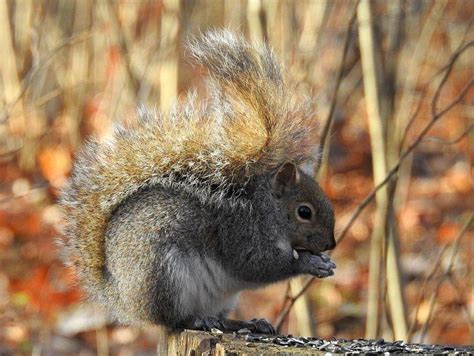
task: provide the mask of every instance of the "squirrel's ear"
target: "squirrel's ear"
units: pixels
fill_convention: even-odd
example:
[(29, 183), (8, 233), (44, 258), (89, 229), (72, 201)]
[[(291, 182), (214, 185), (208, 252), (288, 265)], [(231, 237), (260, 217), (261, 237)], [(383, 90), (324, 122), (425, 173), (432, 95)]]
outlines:
[(288, 187), (290, 187), (298, 183), (300, 179), (299, 173), (295, 164), (291, 162), (286, 162), (279, 168), (272, 178), (271, 185), (272, 183), (272, 189), (276, 196), (280, 197), (284, 194)]

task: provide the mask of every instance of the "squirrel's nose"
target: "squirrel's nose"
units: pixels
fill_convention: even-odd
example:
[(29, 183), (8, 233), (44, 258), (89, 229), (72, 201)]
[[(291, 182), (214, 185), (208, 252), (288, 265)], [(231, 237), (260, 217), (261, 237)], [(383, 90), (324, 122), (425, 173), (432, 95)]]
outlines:
[(333, 234), (331, 239), (329, 243), (326, 244), (326, 246), (325, 250), (330, 250), (335, 248), (336, 246), (336, 242), (334, 236), (334, 234)]

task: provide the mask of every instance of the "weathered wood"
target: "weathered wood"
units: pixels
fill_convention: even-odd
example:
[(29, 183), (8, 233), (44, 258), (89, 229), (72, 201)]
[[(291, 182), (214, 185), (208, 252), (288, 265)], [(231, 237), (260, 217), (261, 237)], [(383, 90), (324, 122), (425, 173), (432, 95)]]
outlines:
[(212, 333), (190, 330), (170, 332), (162, 330), (157, 350), (157, 355), (162, 356), (245, 356), (268, 355), (290, 356), (295, 355), (325, 355), (329, 353), (333, 355), (352, 353), (358, 353), (362, 354), (371, 353), (385, 354), (390, 353), (419, 354), (446, 354), (450, 355), (467, 354), (474, 354), (474, 346), (458, 346), (411, 344), (400, 341), (390, 342), (382, 340), (366, 340), (362, 339), (352, 340), (339, 339), (327, 340), (305, 337), (253, 335), (225, 334), (220, 332)]
[(199, 356), (203, 355), (216, 356), (238, 356), (275, 355), (283, 356), (304, 355), (324, 355), (327, 353), (309, 348), (302, 348), (283, 346), (268, 343), (252, 342), (246, 341), (244, 335), (228, 334), (213, 334), (206, 332), (191, 330), (186, 330), (182, 332), (168, 332), (163, 331), (158, 344), (157, 353), (158, 356), (174, 355), (181, 356)]

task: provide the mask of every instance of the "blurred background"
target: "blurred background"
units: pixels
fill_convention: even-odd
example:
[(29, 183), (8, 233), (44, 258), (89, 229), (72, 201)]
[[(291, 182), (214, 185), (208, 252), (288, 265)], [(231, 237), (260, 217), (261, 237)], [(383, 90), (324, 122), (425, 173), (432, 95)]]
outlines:
[[(474, 291), (472, 213), (474, 209), (473, 181), (474, 115), (474, 2), (470, 0), (432, 1), (261, 0), (233, 1), (195, 0), (75, 0), (0, 0), (0, 354), (108, 354), (153, 353), (156, 347), (156, 330), (111, 325), (98, 308), (83, 301), (80, 289), (74, 285), (74, 276), (62, 267), (54, 242), (59, 233), (60, 211), (54, 202), (71, 169), (75, 154), (89, 135), (104, 136), (112, 123), (135, 115), (138, 104), (165, 110), (192, 87), (203, 88), (204, 70), (189, 65), (182, 41), (207, 29), (225, 27), (241, 33), (255, 41), (269, 41), (284, 65), (286, 76), (297, 97), (313, 97), (316, 116), (321, 123), (322, 161), (316, 175), (335, 207), (339, 244), (331, 255), (338, 265), (335, 276), (310, 283), (303, 277), (261, 290), (243, 293), (234, 317), (243, 318), (264, 317), (279, 326), (282, 333), (323, 337), (403, 339), (407, 341), (452, 344), (474, 344)], [(382, 181), (383, 187), (374, 195), (373, 187)]]

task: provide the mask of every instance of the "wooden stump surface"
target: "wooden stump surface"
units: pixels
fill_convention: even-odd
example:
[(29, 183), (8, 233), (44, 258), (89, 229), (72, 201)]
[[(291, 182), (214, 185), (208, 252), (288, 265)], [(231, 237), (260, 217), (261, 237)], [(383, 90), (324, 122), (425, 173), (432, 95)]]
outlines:
[(240, 334), (226, 334), (217, 330), (213, 333), (193, 330), (176, 331), (172, 332), (161, 328), (157, 352), (158, 356), (199, 356), (203, 355), (216, 356), (223, 356), (286, 355), (290, 356), (297, 355), (336, 355), (352, 353), (361, 354), (373, 353), (378, 354), (396, 353), (401, 354), (436, 354), (459, 355), (474, 355), (474, 346), (452, 346), (446, 345), (412, 344), (401, 341), (388, 342), (382, 339), (374, 340), (357, 339), (353, 340), (339, 339), (325, 340), (314, 338), (279, 335), (274, 336), (253, 334), (244, 335)]
[(245, 340), (245, 335), (227, 334), (214, 334), (206, 332), (191, 330), (186, 330), (181, 332), (170, 332), (162, 331), (157, 350), (157, 355), (162, 356), (199, 356), (203, 355), (222, 356), (243, 356), (266, 355), (324, 355), (328, 353), (309, 348), (302, 348), (282, 346), (273, 344), (256, 342), (250, 342)]

